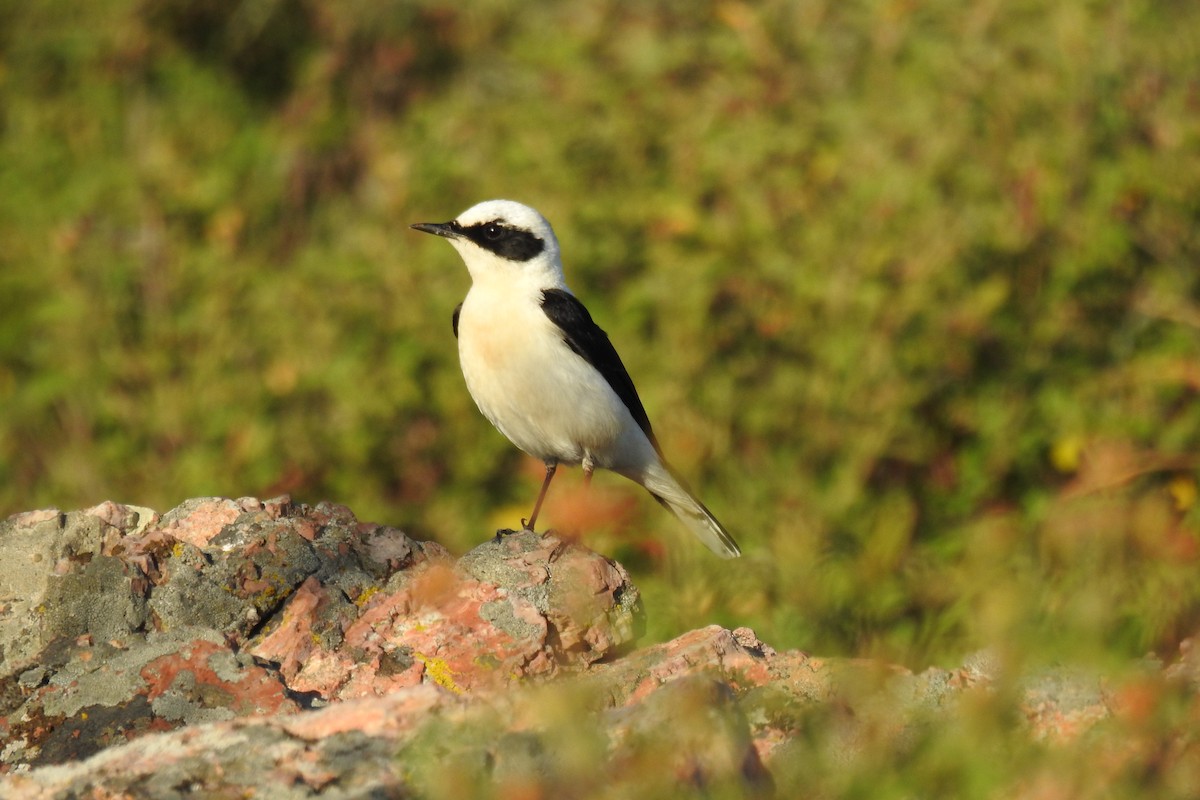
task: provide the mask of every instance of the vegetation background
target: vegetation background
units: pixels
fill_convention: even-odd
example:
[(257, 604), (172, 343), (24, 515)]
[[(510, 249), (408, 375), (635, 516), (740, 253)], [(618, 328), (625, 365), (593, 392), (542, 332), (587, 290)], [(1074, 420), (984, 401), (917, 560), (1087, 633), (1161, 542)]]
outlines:
[(444, 221), (478, 200), (504, 195), (536, 206), (557, 226), (571, 283), (624, 354), (668, 455), (743, 544), (747, 556), (732, 565), (713, 558), (635, 487), (610, 475), (584, 495), (576, 475), (558, 477), (546, 520), (630, 565), (647, 599), (651, 640), (704, 624), (749, 625), (776, 647), (877, 657), (922, 669), (991, 646), (1018, 664), (1063, 661), (1114, 668), (1148, 652), (1169, 658), (1200, 621), (1200, 5), (1188, 0), (958, 2), (897, 0), (481, 2), (0, 0), (0, 515), (41, 506), (80, 507), (110, 498), (167, 509), (188, 496), (291, 493), (299, 501), (332, 500), (460, 551), (526, 514), (541, 474), (477, 414), (459, 375), (449, 318), (469, 279), (446, 244), (408, 230), (410, 221)]

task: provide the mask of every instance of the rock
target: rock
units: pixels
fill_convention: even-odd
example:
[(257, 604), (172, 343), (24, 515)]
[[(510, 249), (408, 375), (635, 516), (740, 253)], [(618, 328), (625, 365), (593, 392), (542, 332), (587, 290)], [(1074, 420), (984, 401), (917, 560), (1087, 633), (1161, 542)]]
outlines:
[[(294, 691), (316, 694), (325, 700), (375, 695), (430, 680), (457, 694), (555, 674), (562, 669), (589, 664), (632, 642), (640, 626), (640, 601), (624, 570), (601, 556), (556, 538), (525, 532), (483, 544), (464, 556), (455, 567), (444, 560), (407, 571), (374, 590), (353, 595), (333, 591), (316, 579), (307, 580), (274, 621), (251, 643), (250, 654), (279, 664), (280, 673)], [(375, 541), (376, 548), (398, 553), (397, 548)]]
[[(994, 703), (1026, 740), (1070, 743), (1111, 718), (1143, 724), (1167, 697), (1194, 703), (1198, 674), (1193, 640), (1185, 641), (1175, 665), (1148, 664), (1123, 686), (1066, 666), (1013, 676), (994, 652), (971, 655), (960, 668), (918, 672), (865, 659), (823, 659), (797, 651), (778, 652), (747, 628), (706, 627), (633, 651), (643, 621), (639, 594), (620, 564), (553, 536), (521, 532), (489, 540), (455, 561), (437, 544), (415, 541), (396, 528), (361, 522), (344, 506), (201, 497), (159, 516), (149, 509), (107, 502), (78, 512), (28, 511), (0, 524), (0, 798), (213, 796), (217, 797), (514, 796), (773, 796), (813, 761), (842, 764), (909, 757), (929, 734)], [(1125, 746), (1123, 759), (1159, 750)]]
[(586, 665), (607, 657), (642, 634), (644, 623), (640, 596), (623, 567), (576, 544), (526, 531), (502, 536), (480, 545), (459, 560), (459, 569), (476, 580), (501, 587), (509, 595), (501, 604), (488, 607), (485, 612), (498, 626), (515, 625), (514, 636), (526, 634), (517, 603), (523, 601), (530, 603), (545, 620), (559, 658), (572, 665)]
[(399, 795), (405, 784), (403, 763), (397, 759), (398, 745), (440, 708), (455, 703), (446, 693), (429, 686), (416, 686), (383, 697), (341, 703), (319, 711), (272, 717), (255, 717), (193, 725), (187, 729), (145, 736), (82, 761), (0, 778), (0, 790), (4, 797), (38, 799), (82, 796), (168, 798), (188, 794), (204, 797), (260, 796), (275, 797), (321, 796), (327, 798)]
[[(64, 513), (47, 511), (17, 515), (0, 524), (0, 577), (0, 681), (42, 661), (38, 655), (55, 641), (72, 640), (94, 627), (103, 634), (111, 634), (126, 627), (126, 619), (135, 626), (143, 609), (123, 574), (116, 574), (104, 553), (121, 535), (99, 518), (83, 512)], [(96, 585), (114, 580), (125, 584), (107, 606), (93, 602)]]
[(623, 569), (600, 556), (552, 537), (524, 534), (484, 545), (456, 566), (439, 545), (414, 541), (397, 529), (358, 521), (347, 508), (326, 504), (310, 507), (277, 500), (200, 498), (163, 514), (108, 502), (83, 512), (23, 514), (0, 523), (0, 558), (11, 567), (0, 574), (5, 613), (0, 620), (0, 769), (71, 761), (149, 732), (246, 716), (271, 715), (358, 697), (377, 697), (429, 683), (458, 695), (555, 673), (595, 661), (631, 643), (639, 624), (640, 602)]

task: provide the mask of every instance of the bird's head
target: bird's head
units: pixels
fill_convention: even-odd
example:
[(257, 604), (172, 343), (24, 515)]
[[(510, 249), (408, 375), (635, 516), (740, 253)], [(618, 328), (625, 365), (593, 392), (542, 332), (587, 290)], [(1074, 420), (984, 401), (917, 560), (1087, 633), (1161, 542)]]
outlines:
[(511, 200), (497, 199), (482, 202), (466, 210), (453, 220), (443, 223), (417, 223), (410, 226), (414, 229), (446, 238), (461, 255), (474, 281), (496, 278), (510, 279), (517, 277), (546, 288), (563, 284), (558, 242), (548, 221), (533, 208)]

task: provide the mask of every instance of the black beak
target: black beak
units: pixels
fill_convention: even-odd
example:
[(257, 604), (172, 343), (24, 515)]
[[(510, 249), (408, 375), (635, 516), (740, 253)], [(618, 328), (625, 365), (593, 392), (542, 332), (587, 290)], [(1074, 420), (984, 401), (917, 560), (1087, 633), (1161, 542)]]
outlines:
[(451, 239), (461, 237), (461, 228), (456, 221), (451, 221), (444, 223), (415, 223), (409, 226), (416, 230), (432, 234)]

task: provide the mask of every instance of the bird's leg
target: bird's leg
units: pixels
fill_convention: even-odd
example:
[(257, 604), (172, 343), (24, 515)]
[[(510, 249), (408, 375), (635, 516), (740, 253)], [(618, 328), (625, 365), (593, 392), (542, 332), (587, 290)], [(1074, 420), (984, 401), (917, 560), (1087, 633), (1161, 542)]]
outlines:
[(584, 482), (584, 487), (590, 487), (590, 485), (593, 473), (595, 467), (593, 459), (589, 456), (585, 456), (582, 463)]
[(523, 519), (523, 526), (530, 531), (535, 531), (534, 527), (541, 507), (549, 486), (557, 468), (557, 462), (546, 462), (546, 470), (545, 477), (530, 517), (526, 523)]

